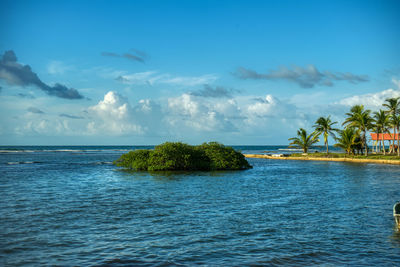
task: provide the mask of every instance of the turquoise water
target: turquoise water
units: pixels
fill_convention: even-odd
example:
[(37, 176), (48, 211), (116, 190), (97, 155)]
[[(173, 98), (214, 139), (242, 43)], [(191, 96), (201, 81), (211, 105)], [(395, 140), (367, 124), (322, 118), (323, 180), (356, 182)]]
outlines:
[[(264, 159), (249, 159), (254, 169), (236, 172), (218, 172), (130, 173), (119, 170), (110, 163), (131, 147), (2, 147), (0, 155), (0, 265), (9, 266), (32, 265), (126, 266), (193, 265), (262, 265), (307, 266), (312, 265), (341, 266), (345, 265), (400, 266), (400, 234), (395, 227), (392, 212), (392, 205), (400, 199), (400, 167), (388, 165), (268, 160)], [(245, 151), (277, 151), (280, 147), (239, 147)]]

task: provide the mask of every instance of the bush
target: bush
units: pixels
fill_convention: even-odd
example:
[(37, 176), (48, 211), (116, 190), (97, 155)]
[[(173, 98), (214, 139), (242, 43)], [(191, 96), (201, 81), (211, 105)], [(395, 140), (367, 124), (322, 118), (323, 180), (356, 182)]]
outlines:
[(151, 171), (178, 170), (209, 170), (210, 160), (203, 151), (199, 150), (192, 146), (182, 143), (176, 143), (166, 142), (166, 143), (156, 146), (153, 152), (150, 157), (148, 170)]
[(226, 147), (223, 145), (215, 142), (205, 143), (199, 146), (193, 146), (179, 142), (167, 142), (160, 145), (156, 146), (154, 150), (135, 150), (123, 155), (113, 163), (117, 166), (139, 171), (143, 170), (152, 171), (181, 170), (187, 170), (191, 171), (198, 170), (204, 171), (215, 170), (242, 170), (252, 168), (241, 153), (236, 151), (231, 147)]
[(149, 160), (150, 156), (152, 153), (152, 151), (142, 149), (140, 150), (131, 151), (127, 153), (122, 155), (118, 160), (114, 161), (114, 164), (117, 166), (139, 171), (148, 170), (149, 164)]
[(204, 151), (206, 155), (210, 158), (211, 162), (211, 170), (238, 170), (247, 169), (251, 168), (250, 164), (248, 163), (243, 154), (235, 150), (231, 147), (226, 147), (223, 145), (216, 142), (211, 142), (209, 143), (205, 143), (200, 146), (199, 145), (199, 149)]

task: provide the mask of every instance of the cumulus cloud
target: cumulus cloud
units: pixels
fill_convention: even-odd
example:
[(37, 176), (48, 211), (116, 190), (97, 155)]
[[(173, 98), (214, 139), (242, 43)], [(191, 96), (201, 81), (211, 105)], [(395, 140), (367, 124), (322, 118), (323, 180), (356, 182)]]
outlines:
[(127, 99), (122, 96), (116, 92), (110, 91), (105, 95), (103, 100), (99, 101), (97, 105), (88, 108), (88, 112), (93, 118), (92, 122), (88, 122), (87, 129), (91, 134), (107, 133), (113, 135), (142, 134), (144, 133), (144, 129), (140, 125), (135, 123), (133, 116), (133, 110)]
[(355, 105), (359, 105), (361, 104), (368, 108), (375, 110), (382, 108), (382, 104), (384, 103), (386, 99), (391, 98), (400, 97), (400, 90), (388, 89), (383, 91), (375, 93), (371, 93), (362, 95), (357, 95), (346, 98), (343, 99), (335, 103), (336, 104), (342, 105), (350, 107)]
[(33, 107), (29, 107), (27, 110), (32, 113), (37, 114), (43, 114), (45, 113), (41, 110), (37, 108)]
[(43, 136), (51, 134), (52, 135), (56, 134), (59, 135), (69, 135), (74, 134), (66, 120), (57, 120), (42, 119), (38, 120), (30, 120), (20, 126), (17, 126), (14, 131), (16, 135), (37, 134)]
[(239, 91), (237, 90), (231, 89), (220, 86), (218, 86), (214, 88), (207, 84), (205, 84), (203, 88), (204, 89), (202, 89), (195, 91), (191, 91), (190, 94), (196, 96), (206, 97), (215, 98), (231, 98), (233, 94), (234, 93)]
[(248, 106), (247, 109), (249, 114), (254, 115), (260, 117), (269, 117), (273, 115), (277, 112), (277, 110), (279, 107), (279, 100), (271, 95), (266, 95), (266, 97), (264, 98), (254, 98), (255, 103)]
[(253, 103), (249, 104), (246, 109), (248, 117), (252, 118), (256, 117), (263, 118), (282, 118), (286, 119), (305, 118), (303, 113), (299, 112), (298, 108), (292, 104), (286, 103), (271, 95), (268, 94), (264, 97), (260, 97), (252, 98)]
[(238, 130), (226, 116), (215, 108), (215, 103), (205, 100), (189, 94), (184, 94), (178, 97), (168, 99), (168, 107), (169, 113), (167, 118), (166, 118), (170, 126), (180, 130), (185, 129), (209, 132), (211, 131), (222, 132), (234, 132)]
[[(213, 101), (212, 104), (211, 104), (214, 110), (222, 114), (224, 114), (224, 117), (232, 121), (239, 122), (239, 123), (246, 119), (245, 115), (243, 113), (242, 108), (235, 99), (231, 98), (231, 99), (220, 101)], [(239, 126), (236, 127), (240, 127), (240, 124)]]
[[(288, 104), (271, 95), (257, 96), (236, 96), (229, 98), (199, 96), (188, 93), (156, 101), (149, 99), (143, 99), (132, 103), (125, 97), (114, 91), (109, 91), (95, 104), (89, 107), (82, 113), (70, 113), (70, 107), (66, 106), (60, 110), (47, 107), (51, 111), (45, 113), (41, 110), (31, 107), (15, 123), (15, 132), (19, 134), (38, 135), (80, 136), (87, 135), (95, 137), (134, 136), (140, 138), (157, 138), (153, 140), (177, 140), (193, 142), (199, 142), (217, 140), (229, 142), (236, 139), (224, 139), (237, 136), (257, 137), (260, 141), (264, 136), (273, 138), (281, 137), (278, 132), (287, 126), (289, 130), (293, 128), (303, 127), (308, 121), (296, 107)], [(55, 114), (56, 110), (63, 111)]]
[(131, 49), (132, 52), (131, 53), (127, 53), (119, 54), (112, 52), (102, 52), (101, 55), (104, 56), (109, 57), (124, 58), (133, 61), (137, 61), (143, 63), (148, 59), (148, 55), (144, 52), (136, 49)]
[(125, 84), (146, 84), (150, 85), (159, 84), (165, 84), (185, 86), (193, 86), (213, 83), (218, 78), (215, 74), (209, 74), (198, 76), (173, 76), (169, 74), (163, 74), (156, 71), (147, 71), (145, 72), (140, 72), (136, 73), (119, 75), (116, 80)]
[(309, 65), (305, 67), (294, 66), (293, 68), (288, 68), (283, 66), (276, 70), (272, 70), (265, 74), (256, 72), (256, 71), (242, 67), (238, 68), (234, 74), (237, 77), (241, 79), (251, 79), (258, 80), (256, 79), (271, 80), (284, 80), (292, 82), (297, 84), (303, 88), (311, 88), (318, 85), (323, 86), (333, 86), (334, 82), (341, 81), (346, 81), (355, 84), (362, 82), (366, 82), (370, 80), (367, 75), (357, 75), (347, 72), (346, 73), (340, 72), (320, 71), (313, 65)]
[(297, 109), (294, 105), (288, 104), (271, 95), (262, 96), (248, 96), (231, 98), (227, 100), (223, 98), (207, 97), (199, 96), (188, 93), (185, 93), (179, 96), (168, 98), (168, 104), (164, 110), (165, 112), (164, 119), (167, 123), (167, 128), (171, 131), (178, 135), (192, 135), (199, 132), (203, 137), (217, 133), (228, 134), (226, 133), (234, 134), (238, 133), (254, 135), (267, 134), (272, 136), (277, 134), (272, 130), (279, 125), (285, 125), (290, 121), (290, 127), (301, 127), (308, 123), (308, 117), (302, 112)]
[(0, 62), (0, 79), (4, 80), (8, 83), (12, 85), (25, 86), (33, 85), (44, 91), (47, 95), (68, 99), (82, 99), (83, 97), (76, 89), (70, 88), (58, 83), (53, 86), (49, 86), (40, 80), (36, 73), (34, 73), (29, 65), (23, 65), (17, 62), (17, 58), (14, 52), (10, 50), (5, 52)]

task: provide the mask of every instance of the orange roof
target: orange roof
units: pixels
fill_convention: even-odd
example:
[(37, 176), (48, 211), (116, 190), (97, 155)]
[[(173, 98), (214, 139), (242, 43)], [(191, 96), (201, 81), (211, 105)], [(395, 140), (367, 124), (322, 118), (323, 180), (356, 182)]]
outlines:
[[(400, 139), (400, 137), (398, 133), (396, 135), (392, 134), (387, 133), (383, 134), (383, 140), (393, 140), (394, 137), (395, 140)], [(370, 133), (372, 140), (382, 140), (382, 134), (379, 134), (379, 137), (377, 133)]]

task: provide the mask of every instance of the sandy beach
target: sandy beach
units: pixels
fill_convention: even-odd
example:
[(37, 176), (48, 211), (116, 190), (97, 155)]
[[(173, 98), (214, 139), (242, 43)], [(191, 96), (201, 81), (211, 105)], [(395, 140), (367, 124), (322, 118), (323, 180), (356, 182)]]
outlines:
[(257, 154), (244, 154), (246, 158), (263, 158), (267, 159), (286, 160), (290, 160), (321, 161), (327, 161), (344, 162), (365, 163), (383, 164), (387, 164), (400, 165), (400, 161), (394, 160), (369, 159), (344, 158), (326, 158), (307, 156), (309, 157), (280, 157), (267, 155)]

